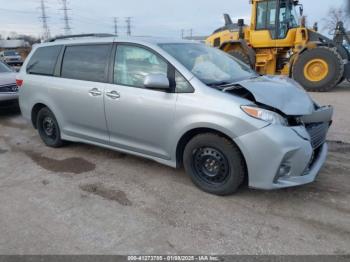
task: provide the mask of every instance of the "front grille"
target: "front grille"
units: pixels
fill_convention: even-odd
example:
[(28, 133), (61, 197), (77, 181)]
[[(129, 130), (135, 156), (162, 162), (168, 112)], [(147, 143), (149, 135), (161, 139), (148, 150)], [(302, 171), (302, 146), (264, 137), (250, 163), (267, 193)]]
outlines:
[(0, 85), (0, 93), (3, 92), (17, 92), (18, 90), (18, 88), (16, 84), (14, 83), (15, 84), (4, 85)]
[(325, 143), (329, 127), (329, 123), (327, 122), (323, 123), (316, 123), (308, 124), (305, 126), (311, 138), (311, 142), (313, 149), (317, 149), (318, 148)]
[(303, 174), (303, 176), (304, 176), (309, 174), (311, 169), (313, 168), (313, 166), (318, 159), (320, 155), (321, 151), (321, 150), (320, 146), (319, 148), (315, 149), (310, 160), (310, 161), (307, 166)]

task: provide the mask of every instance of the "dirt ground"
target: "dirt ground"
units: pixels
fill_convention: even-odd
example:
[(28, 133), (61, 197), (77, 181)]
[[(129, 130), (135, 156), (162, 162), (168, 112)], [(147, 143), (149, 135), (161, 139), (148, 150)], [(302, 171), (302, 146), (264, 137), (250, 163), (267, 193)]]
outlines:
[(243, 186), (236, 195), (228, 197), (219, 197), (207, 194), (197, 189), (182, 170), (174, 170), (151, 161), (92, 146), (80, 144), (70, 144), (60, 149), (52, 149), (44, 146), (34, 129), (23, 120), (19, 113), (14, 110), (1, 109), (0, 122), (0, 254), (229, 254), (350, 254), (350, 141), (350, 84), (344, 84), (331, 93), (311, 95), (322, 104), (333, 104), (336, 108), (334, 123), (329, 135), (330, 153), (326, 164), (315, 183), (301, 187), (269, 192), (253, 190)]

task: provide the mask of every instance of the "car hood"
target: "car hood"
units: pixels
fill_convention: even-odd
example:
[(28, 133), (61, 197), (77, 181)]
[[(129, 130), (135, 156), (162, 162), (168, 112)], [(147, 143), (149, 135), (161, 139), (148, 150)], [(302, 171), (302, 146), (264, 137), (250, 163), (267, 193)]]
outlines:
[(0, 73), (0, 86), (12, 84), (16, 83), (16, 73), (14, 72), (9, 72), (7, 73)]
[(242, 87), (250, 92), (254, 98), (256, 102), (275, 108), (287, 115), (294, 116), (309, 115), (313, 113), (314, 109), (314, 103), (311, 98), (302, 87), (292, 79), (284, 76), (263, 76), (255, 78), (243, 80), (236, 83), (234, 87), (230, 87), (223, 90), (227, 92), (235, 90), (238, 86)]

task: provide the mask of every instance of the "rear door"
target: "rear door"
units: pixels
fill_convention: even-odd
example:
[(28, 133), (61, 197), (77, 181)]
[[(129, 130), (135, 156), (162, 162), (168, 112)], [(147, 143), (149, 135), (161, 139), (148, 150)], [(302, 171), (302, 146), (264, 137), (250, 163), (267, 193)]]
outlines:
[(106, 88), (105, 105), (111, 144), (118, 147), (144, 154), (166, 159), (170, 159), (170, 136), (173, 125), (177, 94), (172, 91), (157, 90), (144, 88), (144, 79), (149, 74), (158, 73), (166, 75), (170, 78), (170, 66), (167, 61), (153, 51), (143, 46), (125, 44), (121, 44), (117, 46), (115, 53), (115, 62), (112, 68), (111, 74), (113, 79), (111, 84)]
[(59, 78), (52, 79), (50, 91), (57, 109), (60, 113), (61, 117), (61, 129), (66, 135), (103, 143), (108, 143), (109, 139), (104, 111), (104, 94), (107, 78), (108, 66), (112, 44), (89, 44), (85, 45), (76, 45), (66, 46), (63, 56)]

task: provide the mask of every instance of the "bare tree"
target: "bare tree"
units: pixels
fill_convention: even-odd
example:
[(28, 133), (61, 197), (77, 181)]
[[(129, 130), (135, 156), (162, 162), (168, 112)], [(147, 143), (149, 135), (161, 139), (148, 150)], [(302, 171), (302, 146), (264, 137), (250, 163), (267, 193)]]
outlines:
[(323, 29), (324, 30), (325, 30), (331, 35), (333, 35), (334, 34), (337, 23), (341, 21), (344, 23), (345, 28), (347, 28), (349, 24), (349, 17), (346, 8), (342, 7), (337, 8), (333, 7), (334, 8), (330, 8), (327, 17), (322, 20), (324, 24)]

